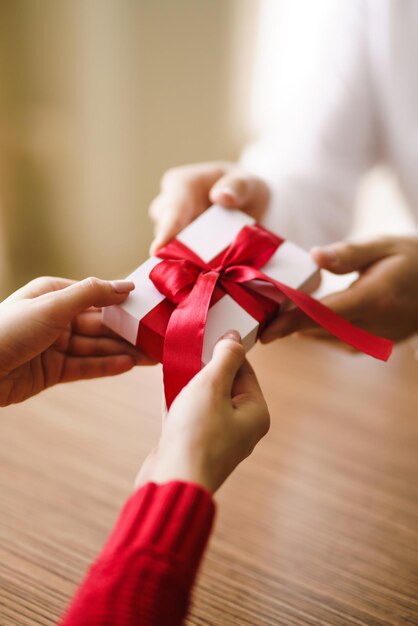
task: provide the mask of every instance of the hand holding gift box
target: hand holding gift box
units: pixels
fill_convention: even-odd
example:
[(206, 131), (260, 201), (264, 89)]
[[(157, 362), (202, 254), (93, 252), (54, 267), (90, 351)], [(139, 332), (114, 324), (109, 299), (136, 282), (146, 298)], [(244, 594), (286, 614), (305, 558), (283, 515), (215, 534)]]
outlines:
[(156, 360), (162, 361), (166, 399), (168, 407), (183, 387), (211, 357), (216, 340), (232, 327), (240, 332), (245, 349), (250, 349), (255, 342), (260, 330), (290, 301), (327, 330), (353, 347), (382, 360), (388, 360), (392, 346), (392, 342), (372, 335), (354, 326), (305, 293), (312, 290), (319, 282), (318, 270), (308, 254), (290, 242), (285, 241), (255, 223), (254, 219), (240, 212), (213, 206), (180, 233), (176, 239), (162, 248), (128, 277), (136, 284), (136, 289), (122, 305), (104, 308), (103, 319), (105, 324)]

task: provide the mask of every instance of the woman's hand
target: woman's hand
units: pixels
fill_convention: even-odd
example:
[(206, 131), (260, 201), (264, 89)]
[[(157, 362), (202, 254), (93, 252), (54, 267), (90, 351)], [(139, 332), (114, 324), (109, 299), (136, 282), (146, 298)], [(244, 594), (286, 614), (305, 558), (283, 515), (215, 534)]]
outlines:
[(144, 464), (136, 482), (140, 484), (149, 479), (159, 483), (177, 479), (200, 484), (212, 492), (216, 491), (240, 462), (250, 455), (258, 441), (268, 432), (270, 419), (267, 406), (253, 370), (247, 361), (238, 333), (230, 331), (215, 346), (213, 358), (182, 391), (173, 403), (165, 420), (158, 448), (152, 452)]
[[(418, 237), (384, 237), (365, 243), (337, 243), (321, 248), (313, 248), (312, 253), (313, 259), (319, 266), (336, 274), (345, 274), (355, 271), (359, 272), (359, 277), (348, 289), (328, 296), (321, 301), (346, 319), (363, 328), (380, 336), (397, 341), (404, 339), (418, 331)], [(314, 322), (297, 310), (291, 310), (280, 315), (264, 332), (260, 339), (265, 343), (298, 331), (302, 331), (319, 338), (330, 337), (326, 332), (316, 327)]]
[(269, 199), (269, 190), (267, 186), (261, 179), (247, 174), (238, 168), (236, 164), (224, 162), (211, 162), (178, 167), (168, 170), (162, 178), (160, 194), (155, 198), (150, 207), (149, 213), (155, 224), (155, 237), (150, 250), (152, 254), (159, 248), (175, 237), (180, 231), (197, 217), (212, 204), (216, 203), (228, 208), (239, 209), (260, 220), (266, 210)]
[(102, 325), (99, 307), (122, 303), (135, 286), (129, 281), (106, 281), (90, 278), (77, 282), (61, 278), (37, 278), (0, 303), (0, 407), (22, 401), (57, 383), (117, 374), (127, 371), (138, 363), (149, 362), (140, 351), (115, 335)]

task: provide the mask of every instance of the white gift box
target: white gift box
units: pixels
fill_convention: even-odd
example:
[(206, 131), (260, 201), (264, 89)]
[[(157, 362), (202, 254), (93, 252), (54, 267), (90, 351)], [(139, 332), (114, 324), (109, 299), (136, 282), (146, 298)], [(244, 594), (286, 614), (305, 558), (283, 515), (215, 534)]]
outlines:
[[(151, 257), (126, 278), (135, 283), (135, 288), (121, 305), (107, 307), (103, 309), (103, 321), (105, 325), (138, 347), (144, 349), (138, 336), (139, 327), (145, 316), (165, 300), (165, 296), (159, 292), (149, 277), (150, 272), (161, 260), (156, 257)], [(255, 224), (255, 219), (237, 210), (227, 210), (215, 204), (177, 235), (178, 240), (192, 250), (205, 262), (209, 262), (231, 244), (244, 226)], [(219, 338), (228, 330), (235, 329), (240, 333), (246, 352), (256, 343), (259, 327), (259, 323), (227, 294), (226, 294), (209, 309), (204, 338), (202, 358), (203, 365), (211, 359), (214, 346)], [(307, 252), (289, 241), (284, 241), (261, 271), (274, 279), (287, 285), (309, 293), (316, 289), (320, 281), (318, 269)], [(148, 329), (147, 353), (153, 358), (161, 361), (164, 332), (158, 328)], [(266, 283), (259, 281), (251, 281), (257, 284), (257, 291), (270, 297), (281, 304), (281, 310), (287, 304), (284, 298)], [(149, 340), (155, 335), (155, 341)]]

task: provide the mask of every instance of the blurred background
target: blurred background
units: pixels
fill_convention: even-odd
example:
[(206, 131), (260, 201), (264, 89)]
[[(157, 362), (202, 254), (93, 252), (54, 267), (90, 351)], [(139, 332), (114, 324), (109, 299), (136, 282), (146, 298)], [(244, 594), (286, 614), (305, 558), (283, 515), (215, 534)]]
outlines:
[(39, 274), (57, 274), (76, 278), (92, 274), (110, 278), (128, 273), (146, 257), (153, 230), (147, 216), (148, 205), (158, 191), (160, 177), (168, 167), (192, 161), (235, 158), (248, 137), (250, 75), (259, 3), (249, 0), (81, 0), (18, 0), (0, 3), (0, 143), (1, 147), (0, 220), (1, 294)]
[[(271, 61), (275, 35), (271, 28), (280, 2), (276, 0), (45, 0), (16, 0), (0, 3), (0, 297), (37, 275), (50, 274), (79, 278), (90, 274), (111, 278), (125, 275), (145, 259), (153, 231), (146, 210), (158, 190), (160, 177), (168, 167), (190, 162), (217, 159), (236, 159), (245, 143), (256, 135), (264, 114), (260, 102), (269, 98), (269, 72), (264, 71)], [(367, 179), (359, 192), (358, 231), (376, 230), (376, 214), (372, 207), (379, 208), (379, 230), (396, 230), (406, 217), (395, 183), (385, 171), (376, 170)], [(360, 207), (368, 205), (367, 220)]]

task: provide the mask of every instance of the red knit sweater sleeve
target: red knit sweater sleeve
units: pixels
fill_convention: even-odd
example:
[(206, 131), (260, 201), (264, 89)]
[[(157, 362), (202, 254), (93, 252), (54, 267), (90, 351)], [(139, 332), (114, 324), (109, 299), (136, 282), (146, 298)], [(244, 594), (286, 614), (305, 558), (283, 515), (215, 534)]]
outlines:
[(186, 614), (192, 585), (212, 527), (215, 507), (210, 493), (195, 485), (176, 481), (161, 485), (149, 483), (135, 493), (125, 505), (114, 529), (100, 555), (87, 574), (69, 608), (61, 621), (59, 626), (176, 626), (181, 624)]

